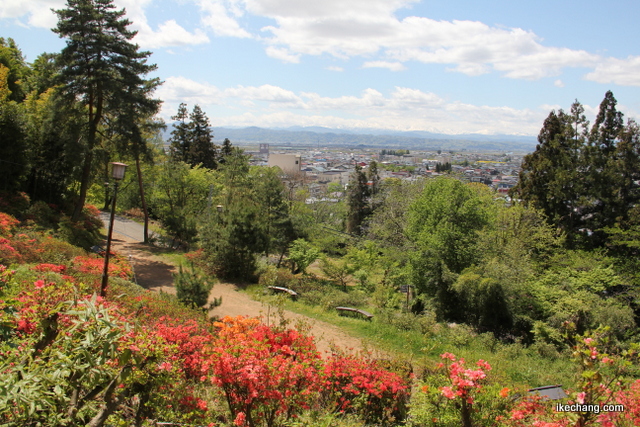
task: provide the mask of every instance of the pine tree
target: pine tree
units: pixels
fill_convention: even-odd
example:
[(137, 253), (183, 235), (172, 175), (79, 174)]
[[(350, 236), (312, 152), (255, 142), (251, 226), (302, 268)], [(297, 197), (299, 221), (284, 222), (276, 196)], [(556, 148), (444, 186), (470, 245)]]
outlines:
[(228, 138), (225, 138), (221, 147), (220, 152), (220, 156), (218, 162), (218, 163), (223, 164), (226, 162), (226, 158), (232, 156), (234, 151), (234, 148), (231, 142)]
[(55, 11), (59, 21), (53, 31), (66, 40), (66, 45), (59, 56), (61, 92), (71, 103), (79, 100), (86, 110), (86, 128), (80, 189), (72, 219), (77, 221), (84, 205), (91, 180), (94, 152), (99, 136), (99, 129), (106, 114), (118, 104), (117, 99), (126, 98), (127, 92), (133, 87), (142, 88), (149, 84), (143, 77), (157, 68), (147, 63), (150, 52), (139, 51), (139, 46), (130, 42), (137, 33), (128, 29), (131, 22), (124, 18), (125, 10), (116, 10), (112, 0), (67, 0), (67, 8)]

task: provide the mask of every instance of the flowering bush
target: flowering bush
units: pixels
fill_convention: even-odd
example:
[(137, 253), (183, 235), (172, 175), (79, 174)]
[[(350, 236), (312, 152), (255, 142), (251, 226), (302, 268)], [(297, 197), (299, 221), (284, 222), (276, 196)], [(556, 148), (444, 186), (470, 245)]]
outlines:
[[(442, 362), (437, 364), (435, 368), (427, 378), (428, 382), (421, 387), (418, 400), (421, 404), (412, 412), (417, 422), (435, 426), (460, 426), (469, 427), (474, 424), (473, 420), (482, 418), (478, 413), (478, 408), (474, 406), (478, 400), (480, 392), (486, 384), (487, 372), (491, 370), (491, 366), (483, 360), (476, 361), (475, 367), (467, 367), (465, 360), (457, 357), (451, 353), (445, 353), (441, 355)], [(494, 401), (499, 396), (492, 396)]]
[(401, 418), (404, 413), (408, 397), (408, 386), (401, 376), (382, 368), (377, 361), (346, 354), (335, 354), (327, 362), (324, 369), (325, 381), (323, 396), (330, 409), (341, 412), (356, 412), (367, 422), (385, 424)]
[(0, 237), (5, 236), (9, 236), (13, 230), (19, 223), (17, 219), (10, 215), (0, 211)]
[(204, 372), (203, 350), (206, 344), (210, 342), (213, 337), (209, 332), (205, 330), (193, 319), (181, 320), (165, 317), (161, 317), (156, 324), (154, 328), (160, 336), (164, 338), (168, 343), (177, 345), (177, 352), (175, 360), (173, 362), (180, 365), (187, 378), (200, 379)]
[(181, 422), (201, 422), (214, 419), (214, 414), (210, 411), (207, 402), (194, 395), (180, 368), (181, 351), (179, 345), (169, 342), (152, 328), (132, 324), (118, 306), (99, 297), (59, 302), (68, 290), (37, 280), (30, 290), (23, 290), (12, 304), (17, 308), (15, 329), (19, 332), (0, 342), (0, 424), (10, 426), (37, 425), (57, 426), (68, 425), (102, 425), (109, 417), (132, 424), (133, 419), (154, 418), (159, 414)]
[(603, 427), (613, 427), (640, 426), (640, 380), (635, 380), (628, 389), (621, 390), (614, 394), (612, 403), (623, 405), (625, 410), (621, 412), (604, 412), (599, 415), (597, 420)]
[[(95, 255), (87, 255), (85, 256), (78, 256), (73, 259), (73, 268), (79, 272), (93, 276), (96, 281), (102, 274), (104, 266), (104, 259)], [(132, 270), (131, 266), (125, 258), (118, 255), (110, 257), (109, 264), (108, 273), (110, 277), (118, 277), (128, 279), (132, 277)]]
[(231, 415), (236, 425), (254, 427), (265, 425), (271, 427), (281, 418), (288, 419), (297, 415), (301, 410), (309, 407), (320, 388), (320, 372), (321, 360), (311, 338), (304, 336), (293, 330), (277, 330), (260, 323), (257, 319), (237, 318), (225, 318), (215, 324), (219, 329), (218, 336), (208, 349), (209, 356), (206, 362), (211, 381), (223, 389)]
[(496, 421), (501, 425), (509, 427), (568, 427), (574, 425), (574, 422), (568, 418), (568, 414), (555, 412), (554, 407), (555, 403), (547, 400), (543, 400), (540, 396), (528, 396), (518, 401), (508, 415), (497, 417)]

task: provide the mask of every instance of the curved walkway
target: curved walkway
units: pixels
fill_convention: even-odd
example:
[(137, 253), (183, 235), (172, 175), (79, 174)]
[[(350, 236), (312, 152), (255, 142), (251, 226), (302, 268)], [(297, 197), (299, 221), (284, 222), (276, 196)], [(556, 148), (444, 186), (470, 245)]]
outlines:
[[(140, 242), (143, 240), (143, 227), (134, 221), (117, 215), (114, 222), (114, 229), (112, 239), (112, 249), (122, 255), (129, 257), (135, 273), (137, 283), (144, 288), (154, 291), (160, 291), (175, 294), (172, 274), (177, 271), (177, 267), (160, 255), (161, 250)], [(211, 311), (209, 316), (221, 318), (225, 316), (238, 316), (263, 317), (266, 322), (268, 317), (271, 322), (280, 321), (276, 316), (276, 308), (252, 299), (235, 285), (228, 283), (217, 283), (212, 289), (210, 299), (222, 297), (222, 304)], [(290, 322), (290, 326), (295, 327), (301, 325), (308, 327), (310, 335), (315, 336), (316, 344), (321, 353), (329, 353), (333, 345), (354, 352), (373, 349), (363, 344), (362, 340), (349, 335), (336, 326), (301, 315), (284, 309), (283, 314), (285, 319)], [(109, 214), (102, 212), (101, 217), (108, 228)]]

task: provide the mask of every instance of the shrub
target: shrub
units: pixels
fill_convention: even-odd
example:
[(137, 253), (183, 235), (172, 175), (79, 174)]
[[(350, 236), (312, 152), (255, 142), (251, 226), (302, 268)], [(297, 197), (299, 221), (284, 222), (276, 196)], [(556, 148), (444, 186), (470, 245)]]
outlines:
[(14, 193), (10, 193), (2, 192), (0, 195), (0, 212), (4, 212), (15, 217), (21, 218), (26, 211), (29, 207), (30, 203), (30, 199), (28, 195), (24, 192)]
[(208, 283), (206, 279), (201, 276), (194, 271), (193, 266), (189, 271), (185, 271), (181, 264), (177, 273), (173, 274), (174, 283), (176, 287), (177, 297), (179, 301), (189, 307), (194, 308), (203, 307), (207, 302), (212, 285)]
[(3, 212), (0, 212), (0, 237), (5, 236), (9, 236), (12, 232), (15, 227), (19, 224), (19, 221), (13, 216)]
[(46, 203), (42, 201), (35, 201), (29, 208), (26, 212), (26, 218), (32, 220), (38, 225), (46, 229), (52, 229), (56, 228), (60, 220), (60, 215), (56, 212)]
[(256, 319), (226, 317), (215, 324), (219, 328), (218, 337), (211, 345), (209, 351), (210, 356), (206, 362), (211, 381), (223, 389), (231, 417), (237, 426), (247, 426), (252, 427), (263, 426), (272, 427), (281, 419), (289, 419), (308, 407), (321, 386), (319, 380), (321, 360), (311, 338), (302, 335), (294, 330), (278, 330), (259, 323)]
[(64, 240), (76, 246), (82, 247), (87, 250), (101, 242), (102, 238), (100, 231), (103, 227), (103, 223), (99, 216), (99, 210), (91, 205), (86, 205), (82, 212), (80, 220), (76, 222), (72, 222), (70, 218), (64, 215), (61, 218), (58, 233)]
[(356, 413), (366, 422), (387, 425), (404, 419), (408, 397), (408, 385), (399, 375), (381, 367), (380, 362), (361, 357), (339, 353), (334, 355), (327, 362), (324, 369), (325, 379), (325, 386), (322, 393), (324, 402), (329, 410), (342, 413)]

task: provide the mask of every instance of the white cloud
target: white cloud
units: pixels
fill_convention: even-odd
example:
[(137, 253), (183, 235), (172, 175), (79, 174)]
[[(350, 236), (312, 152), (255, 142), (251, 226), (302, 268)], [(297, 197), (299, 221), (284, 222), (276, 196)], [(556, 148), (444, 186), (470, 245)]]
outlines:
[(281, 60), (281, 61), (289, 63), (299, 63), (300, 59), (300, 54), (294, 54), (290, 53), (287, 49), (281, 48), (277, 48), (273, 46), (266, 47), (266, 54), (270, 57)]
[(251, 86), (238, 86), (221, 89), (207, 83), (197, 82), (181, 77), (171, 77), (158, 91), (157, 96), (166, 100), (162, 116), (167, 118), (174, 113), (179, 102), (185, 102), (191, 106), (198, 104), (206, 111), (244, 111), (237, 115), (214, 113), (216, 125), (225, 126), (289, 126), (293, 125), (364, 128), (377, 128), (401, 130), (426, 130), (446, 133), (523, 134), (536, 135), (549, 109), (517, 109), (506, 107), (478, 106), (455, 101), (450, 102), (433, 93), (405, 87), (397, 87), (388, 94), (384, 94), (372, 88), (364, 90), (357, 96), (345, 96), (331, 97), (312, 92), (295, 92), (273, 85)]
[(57, 24), (57, 17), (50, 9), (58, 10), (65, 6), (65, 0), (3, 0), (0, 3), (0, 19), (6, 18), (17, 19), (27, 17), (27, 25), (42, 28), (51, 28)]
[(344, 68), (343, 67), (335, 66), (329, 66), (325, 68), (330, 71), (340, 72), (343, 72), (344, 70)]
[(626, 59), (609, 58), (596, 66), (595, 70), (586, 75), (585, 79), (605, 84), (610, 84), (610, 83), (629, 86), (640, 86), (640, 56), (630, 56)]
[(555, 86), (559, 88), (563, 88), (565, 85), (563, 81), (559, 79), (557, 80), (555, 80), (554, 85)]
[(559, 75), (565, 67), (593, 67), (602, 60), (600, 56), (581, 50), (544, 46), (536, 33), (518, 28), (500, 28), (473, 21), (438, 21), (424, 17), (414, 16), (398, 19), (395, 14), (401, 8), (409, 5), (411, 1), (365, 0), (355, 0), (348, 2), (340, 0), (244, 0), (243, 5), (249, 13), (273, 19), (276, 23), (262, 28), (267, 35), (264, 40), (268, 43), (268, 54), (279, 59), (295, 58), (295, 62), (299, 61), (301, 55), (320, 55), (327, 54), (344, 59), (356, 56), (379, 56), (365, 63), (368, 67), (382, 66), (395, 70), (401, 69), (399, 63), (410, 61), (451, 65), (450, 70), (470, 75), (477, 75), (496, 70), (509, 78), (530, 80)]
[(197, 104), (202, 105), (213, 105), (219, 102), (221, 95), (221, 91), (215, 86), (205, 83), (198, 82), (181, 76), (173, 77), (173, 76), (166, 79), (162, 85), (156, 91), (155, 96), (169, 105), (176, 105), (182, 102), (193, 105)]
[(201, 20), (204, 25), (212, 30), (216, 35), (221, 36), (244, 38), (252, 38), (251, 34), (241, 27), (237, 20), (242, 13), (237, 4), (233, 3), (224, 4), (222, 0), (198, 0), (196, 1), (203, 14)]
[(205, 33), (201, 30), (197, 29), (192, 33), (187, 31), (174, 20), (169, 20), (159, 25), (158, 30), (154, 31), (145, 23), (144, 25), (138, 24), (139, 28), (139, 32), (134, 41), (139, 44), (144, 48), (155, 48), (173, 46), (195, 45), (199, 44), (208, 43), (209, 39)]
[(386, 68), (392, 71), (402, 71), (407, 69), (403, 64), (399, 62), (379, 61), (368, 61), (363, 64), (362, 68)]
[(238, 86), (234, 88), (229, 88), (224, 90), (223, 95), (229, 98), (239, 98), (245, 101), (261, 101), (281, 104), (290, 107), (299, 107), (303, 104), (301, 98), (291, 91), (272, 85), (263, 85), (258, 87), (252, 86), (247, 87), (243, 86)]

